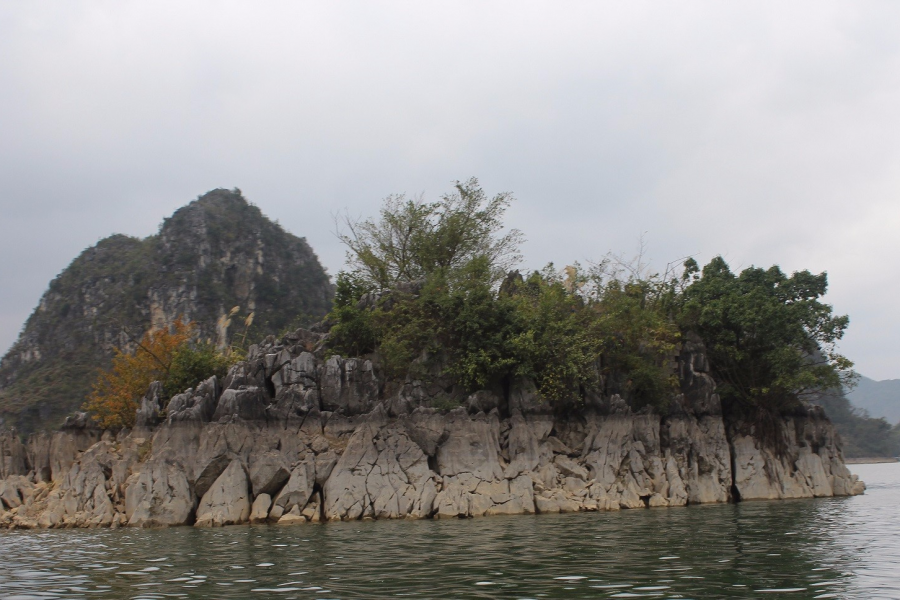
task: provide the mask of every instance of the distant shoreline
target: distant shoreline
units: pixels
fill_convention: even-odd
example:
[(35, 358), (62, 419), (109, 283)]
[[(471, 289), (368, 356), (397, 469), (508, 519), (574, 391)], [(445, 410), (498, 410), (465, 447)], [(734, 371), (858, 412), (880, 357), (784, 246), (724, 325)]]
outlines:
[(900, 459), (893, 457), (864, 457), (862, 458), (846, 458), (844, 462), (847, 464), (869, 464), (892, 463), (900, 462)]

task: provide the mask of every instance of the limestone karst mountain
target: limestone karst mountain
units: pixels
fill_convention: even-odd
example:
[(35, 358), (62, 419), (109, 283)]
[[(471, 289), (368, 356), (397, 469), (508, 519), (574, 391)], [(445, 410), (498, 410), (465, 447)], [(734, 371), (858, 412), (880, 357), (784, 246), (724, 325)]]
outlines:
[(333, 292), (328, 276), (306, 241), (289, 233), (268, 218), (236, 190), (215, 189), (180, 209), (162, 223), (158, 234), (142, 239), (114, 234), (81, 253), (50, 285), (25, 325), (19, 338), (0, 362), (0, 425), (17, 427), (23, 433), (59, 426), (66, 415), (81, 406), (99, 367), (106, 367), (115, 347), (128, 346), (129, 340), (123, 329), (138, 337), (148, 328), (161, 326), (180, 317), (195, 321), (202, 337), (224, 344), (233, 333), (216, 326), (220, 316), (239, 305), (243, 314), (255, 312), (253, 330), (266, 333), (279, 332), (322, 317), (329, 309)]

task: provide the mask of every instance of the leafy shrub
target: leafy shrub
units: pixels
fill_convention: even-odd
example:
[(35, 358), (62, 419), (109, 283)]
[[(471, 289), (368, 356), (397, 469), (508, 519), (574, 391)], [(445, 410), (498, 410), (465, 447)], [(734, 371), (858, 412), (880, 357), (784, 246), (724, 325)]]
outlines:
[(161, 381), (167, 398), (214, 375), (223, 376), (232, 360), (218, 352), (213, 346), (203, 343), (192, 345), (191, 340), (194, 333), (194, 324), (177, 321), (172, 327), (148, 332), (137, 342), (133, 353), (117, 350), (110, 368), (99, 373), (93, 385), (93, 390), (84, 406), (101, 428), (114, 428), (133, 427), (140, 399), (153, 381)]
[(214, 375), (221, 380), (226, 376), (229, 367), (233, 362), (232, 358), (218, 351), (213, 344), (205, 342), (193, 344), (183, 343), (174, 350), (169, 366), (169, 370), (164, 380), (164, 392), (169, 398), (189, 388), (195, 387), (201, 382)]

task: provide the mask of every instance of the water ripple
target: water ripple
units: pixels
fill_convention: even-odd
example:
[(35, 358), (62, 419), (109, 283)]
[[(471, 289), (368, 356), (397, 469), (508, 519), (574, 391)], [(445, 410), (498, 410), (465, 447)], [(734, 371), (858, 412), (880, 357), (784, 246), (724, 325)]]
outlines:
[(900, 502), (900, 464), (854, 466), (870, 487), (866, 496), (844, 499), (825, 499), (562, 515), (498, 517), (471, 520), (357, 522), (295, 527), (235, 527), (222, 529), (13, 531), (0, 534), (0, 599), (95, 598), (245, 598), (264, 593), (275, 598), (308, 599), (394, 597), (429, 598), (740, 598), (752, 597), (827, 598), (900, 597), (900, 582), (892, 570), (900, 561), (900, 527), (895, 508)]

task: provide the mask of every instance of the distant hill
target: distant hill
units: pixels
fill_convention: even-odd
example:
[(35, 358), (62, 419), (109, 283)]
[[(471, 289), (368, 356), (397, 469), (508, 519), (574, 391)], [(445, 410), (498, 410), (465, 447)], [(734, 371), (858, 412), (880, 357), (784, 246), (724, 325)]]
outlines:
[(845, 394), (838, 390), (818, 394), (812, 401), (822, 406), (828, 416), (834, 424), (843, 441), (843, 451), (846, 458), (891, 457), (900, 455), (900, 427), (896, 426), (892, 427), (884, 418), (872, 418), (852, 405)]
[(814, 403), (822, 405), (843, 439), (844, 455), (849, 458), (900, 456), (900, 380), (877, 381), (861, 376), (857, 387), (849, 392), (833, 391), (820, 394), (813, 399)]
[(877, 418), (882, 417), (894, 425), (900, 422), (900, 380), (897, 379), (878, 381), (865, 377), (861, 377), (858, 386), (847, 394), (848, 399), (857, 408), (867, 411), (870, 416)]
[(216, 189), (181, 208), (163, 222), (157, 235), (142, 239), (115, 234), (83, 252), (52, 281), (12, 347), (0, 362), (0, 424), (26, 432), (58, 426), (67, 414), (81, 407), (99, 368), (108, 366), (114, 349), (131, 344), (123, 329), (136, 338), (151, 327), (162, 327), (180, 318), (195, 321), (202, 337), (224, 344), (233, 332), (216, 328), (220, 317), (236, 305), (244, 315), (254, 310), (253, 335), (278, 333), (321, 318), (330, 308), (333, 289), (326, 273), (306, 241), (287, 232), (244, 199), (239, 190)]

